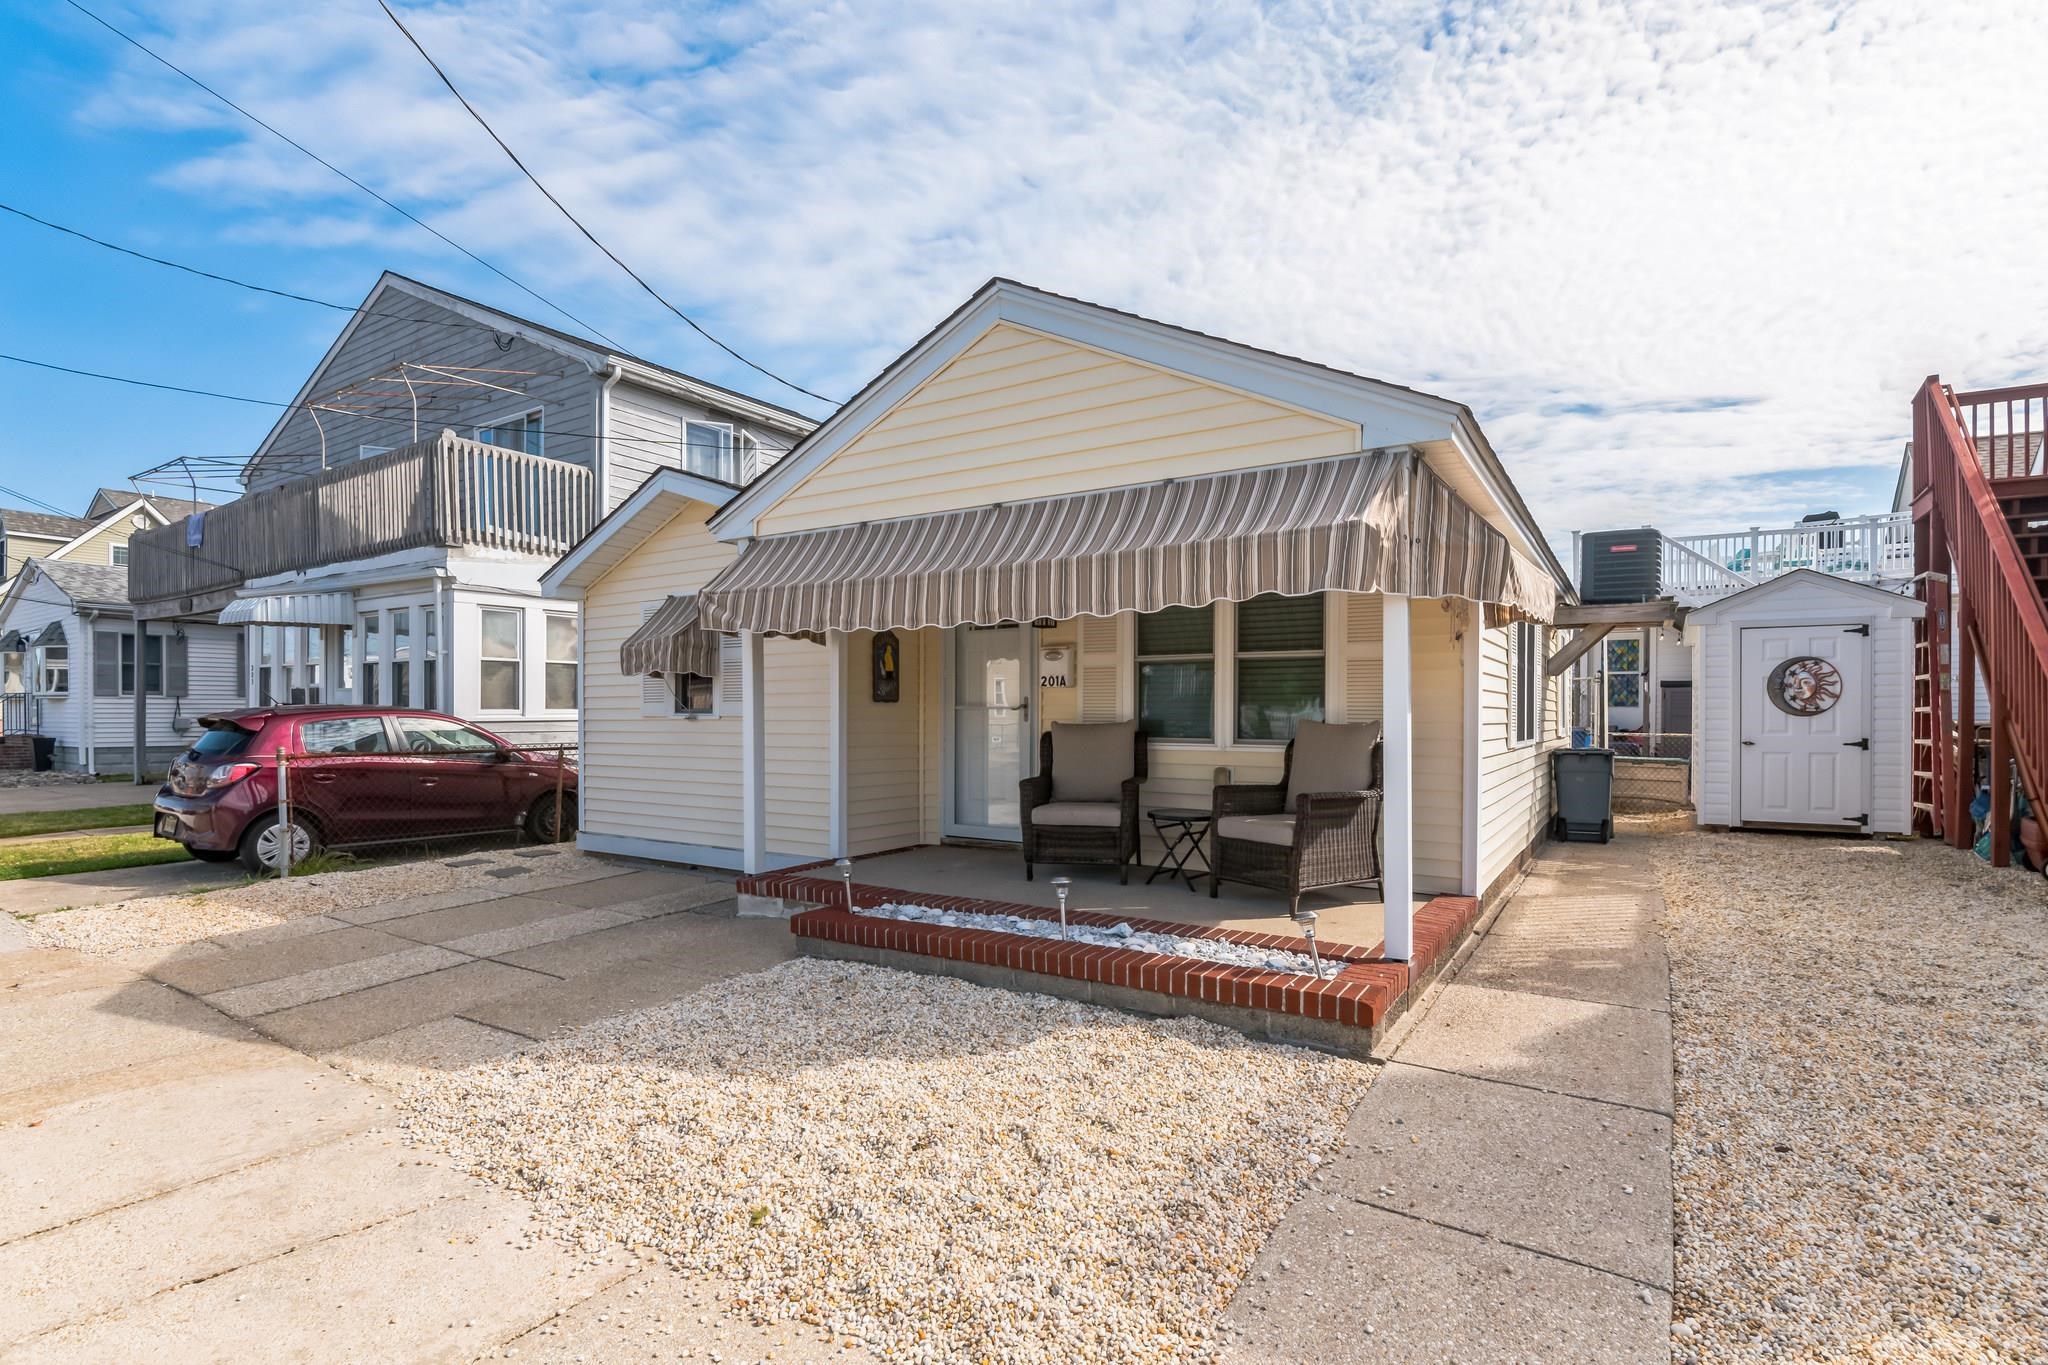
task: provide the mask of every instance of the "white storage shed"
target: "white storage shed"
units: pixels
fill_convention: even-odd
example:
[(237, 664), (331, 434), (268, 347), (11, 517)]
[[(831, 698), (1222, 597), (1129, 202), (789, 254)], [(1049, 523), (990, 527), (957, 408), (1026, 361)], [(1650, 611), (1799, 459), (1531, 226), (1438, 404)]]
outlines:
[(1683, 636), (1695, 652), (1693, 798), (1699, 823), (1713, 826), (1849, 829), (1867, 833), (1909, 833), (1912, 825), (1910, 764), (1915, 620), (1926, 610), (1918, 600), (1810, 570), (1797, 570), (1688, 613)]

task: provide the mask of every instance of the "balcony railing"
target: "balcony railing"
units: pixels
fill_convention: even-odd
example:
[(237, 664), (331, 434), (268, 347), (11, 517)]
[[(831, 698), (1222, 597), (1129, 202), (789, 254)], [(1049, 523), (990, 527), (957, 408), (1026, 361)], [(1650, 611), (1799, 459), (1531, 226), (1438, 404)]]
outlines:
[(198, 545), (190, 544), (184, 521), (133, 537), (129, 543), (129, 597), (139, 605), (194, 599), (195, 610), (250, 579), (424, 547), (488, 547), (541, 556), (559, 556), (585, 534), (595, 520), (596, 492), (593, 474), (586, 467), (475, 442), (444, 431), (439, 436), (251, 495), (205, 513)]
[(1913, 527), (1910, 513), (1899, 512), (1774, 528), (1753, 528), (1738, 532), (1666, 538), (1663, 565), (1663, 591), (1682, 600), (1726, 596), (1802, 567), (1872, 585), (1903, 590), (1913, 577)]

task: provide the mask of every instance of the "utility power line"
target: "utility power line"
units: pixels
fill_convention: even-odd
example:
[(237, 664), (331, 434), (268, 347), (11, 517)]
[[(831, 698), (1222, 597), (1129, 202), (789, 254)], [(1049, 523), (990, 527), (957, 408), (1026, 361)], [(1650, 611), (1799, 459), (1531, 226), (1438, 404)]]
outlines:
[(835, 407), (840, 404), (764, 367), (724, 342), (673, 304), (592, 233), (529, 168), (466, 97), (385, 0), (378, 0), (382, 9), (455, 98), (537, 190), (588, 240), (658, 303), (727, 355), (766, 377), (797, 392)]
[(433, 226), (303, 145), (91, 10), (77, 0), (65, 0), (71, 7), (266, 131), (332, 172), (349, 184), (426, 231), (477, 264), (615, 348), (620, 344), (592, 325), (457, 242)]

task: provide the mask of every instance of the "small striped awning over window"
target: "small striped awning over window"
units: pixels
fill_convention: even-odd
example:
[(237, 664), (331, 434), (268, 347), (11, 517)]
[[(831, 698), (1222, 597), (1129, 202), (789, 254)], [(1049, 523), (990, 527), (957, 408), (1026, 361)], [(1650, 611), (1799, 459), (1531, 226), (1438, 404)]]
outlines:
[(702, 628), (699, 619), (699, 598), (695, 595), (669, 596), (620, 647), (620, 670), (625, 675), (670, 675), (695, 674), (709, 678), (716, 678), (719, 649), (718, 633)]
[(1549, 621), (1555, 611), (1556, 585), (1408, 449), (1397, 449), (772, 537), (752, 543), (700, 593), (706, 623), (718, 629), (788, 634), (802, 631), (909, 628), (1110, 615), (1257, 597), (1335, 591), (1467, 598), (1503, 614)]

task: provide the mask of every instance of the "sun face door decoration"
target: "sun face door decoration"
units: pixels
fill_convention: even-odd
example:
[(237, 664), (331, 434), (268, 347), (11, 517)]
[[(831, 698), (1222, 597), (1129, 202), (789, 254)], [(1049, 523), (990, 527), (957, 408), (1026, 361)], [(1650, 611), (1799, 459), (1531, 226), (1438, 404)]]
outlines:
[(1794, 656), (1783, 661), (1772, 669), (1765, 683), (1766, 696), (1771, 703), (1786, 714), (1803, 717), (1817, 716), (1831, 709), (1841, 698), (1842, 682), (1839, 670), (1830, 661), (1814, 656)]

